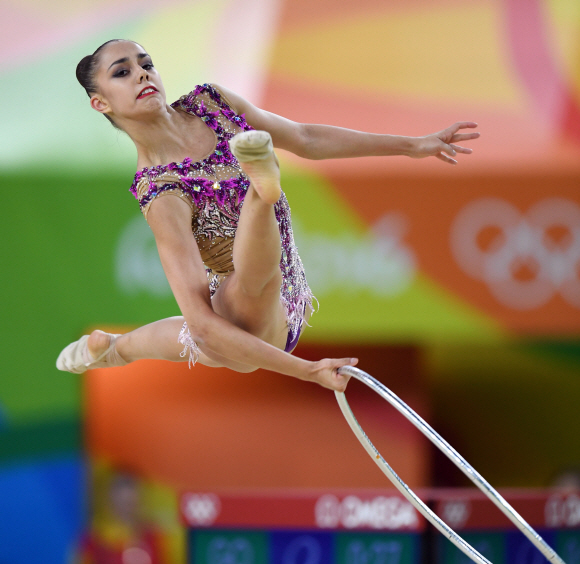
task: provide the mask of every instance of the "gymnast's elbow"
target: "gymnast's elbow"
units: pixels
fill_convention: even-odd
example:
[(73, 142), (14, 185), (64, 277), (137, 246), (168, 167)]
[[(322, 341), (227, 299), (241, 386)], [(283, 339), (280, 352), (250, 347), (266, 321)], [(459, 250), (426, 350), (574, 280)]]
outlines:
[(215, 331), (215, 323), (217, 315), (214, 313), (212, 308), (203, 303), (201, 304), (197, 303), (195, 307), (182, 308), (182, 312), (187, 323), (190, 334), (193, 340), (199, 344), (204, 344), (209, 346)]
[(314, 131), (314, 126), (311, 124), (302, 123), (300, 125), (298, 138), (299, 140), (296, 144), (296, 148), (292, 151), (299, 157), (311, 160), (319, 160), (323, 158), (320, 154)]

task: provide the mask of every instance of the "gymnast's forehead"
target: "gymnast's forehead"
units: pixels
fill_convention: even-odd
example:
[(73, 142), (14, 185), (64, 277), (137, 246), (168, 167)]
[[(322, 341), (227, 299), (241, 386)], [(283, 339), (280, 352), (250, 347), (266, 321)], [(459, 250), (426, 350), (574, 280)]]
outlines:
[(120, 40), (105, 45), (100, 53), (99, 61), (101, 69), (108, 70), (114, 63), (127, 62), (133, 61), (136, 57), (139, 60), (149, 57), (149, 55), (142, 45), (129, 40)]

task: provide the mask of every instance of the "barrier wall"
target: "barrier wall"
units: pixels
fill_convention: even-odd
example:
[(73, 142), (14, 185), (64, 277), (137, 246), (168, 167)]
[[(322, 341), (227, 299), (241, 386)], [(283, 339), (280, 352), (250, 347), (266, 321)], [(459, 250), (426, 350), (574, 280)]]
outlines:
[[(183, 491), (180, 500), (181, 518), (188, 528), (188, 563), (211, 564), (227, 560), (251, 564), (308, 562), (312, 564), (342, 562), (379, 564), (433, 562), (437, 564), (468, 563), (469, 559), (425, 521), (409, 502), (394, 489), (368, 490), (325, 490), (278, 490), (247, 492), (239, 491)], [(526, 537), (481, 493), (472, 489), (418, 491), (419, 497), (456, 531), (492, 562), (529, 564), (545, 560)], [(580, 522), (577, 514), (580, 500), (576, 492), (566, 492), (531, 490), (509, 490), (501, 492), (510, 505), (551, 545), (568, 564), (580, 562)]]

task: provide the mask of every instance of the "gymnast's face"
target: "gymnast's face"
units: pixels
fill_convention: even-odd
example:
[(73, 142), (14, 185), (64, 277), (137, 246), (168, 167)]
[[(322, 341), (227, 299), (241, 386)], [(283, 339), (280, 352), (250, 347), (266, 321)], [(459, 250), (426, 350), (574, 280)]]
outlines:
[(95, 110), (108, 115), (122, 126), (123, 120), (143, 120), (166, 107), (166, 94), (159, 74), (153, 65), (151, 58), (140, 45), (130, 41), (118, 41), (108, 45), (98, 54), (99, 61), (95, 79), (99, 91), (92, 96), (90, 100), (91, 105)]

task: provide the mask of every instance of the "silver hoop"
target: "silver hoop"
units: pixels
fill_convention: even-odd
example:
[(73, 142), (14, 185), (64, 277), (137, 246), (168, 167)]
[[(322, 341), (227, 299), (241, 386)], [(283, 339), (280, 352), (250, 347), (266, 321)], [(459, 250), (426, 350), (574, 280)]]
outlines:
[[(538, 534), (476, 470), (415, 412), (382, 383), (363, 371), (351, 366), (344, 366), (338, 369), (339, 373), (355, 378), (365, 384), (387, 401), (416, 427), (436, 446), (490, 499), (542, 553), (552, 564), (564, 564), (564, 562), (556, 553)], [(395, 486), (423, 516), (467, 556), (479, 564), (491, 564), (488, 560), (465, 541), (420, 500), (414, 492), (406, 485), (385, 460), (367, 436), (353, 414), (344, 393), (335, 391), (336, 398), (343, 414), (354, 433), (370, 456)]]

